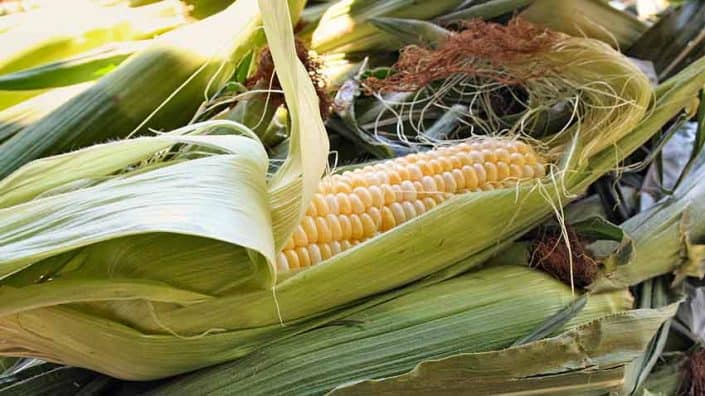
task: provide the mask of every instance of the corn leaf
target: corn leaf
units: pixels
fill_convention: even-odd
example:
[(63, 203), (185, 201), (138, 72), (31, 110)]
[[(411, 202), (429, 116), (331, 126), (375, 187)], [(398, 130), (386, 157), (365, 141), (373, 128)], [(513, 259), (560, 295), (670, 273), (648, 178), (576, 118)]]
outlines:
[(135, 40), (148, 38), (182, 25), (186, 22), (184, 5), (177, 1), (166, 0), (142, 7), (131, 8), (124, 5), (109, 7), (103, 7), (87, 2), (68, 2), (64, 5), (54, 5), (31, 12), (18, 24), (12, 29), (2, 34), (2, 46), (0, 46), (0, 73), (7, 73), (21, 70), (75, 55), (113, 41)]
[[(482, 360), (476, 352), (497, 350), (510, 346), (513, 341), (530, 333), (534, 327), (560, 310), (573, 299), (570, 288), (542, 273), (520, 266), (503, 266), (484, 269), (418, 290), (340, 318), (337, 322), (269, 345), (239, 360), (177, 379), (158, 389), (154, 394), (188, 394), (197, 391), (207, 393), (228, 392), (242, 394), (320, 394), (343, 384), (364, 379), (386, 377), (411, 370), (420, 360), (439, 359), (463, 353), (456, 358), (463, 360), (467, 355), (475, 365)], [(627, 309), (631, 306), (631, 298), (626, 291), (609, 294), (589, 296), (586, 308), (566, 325), (573, 328), (605, 315)], [(526, 367), (515, 369), (539, 373), (541, 368), (552, 370), (583, 367), (581, 359), (572, 355), (580, 352), (575, 345), (570, 349), (569, 335), (559, 342), (568, 350), (561, 355), (573, 358), (567, 362), (557, 359), (549, 363), (537, 361)], [(483, 367), (498, 369), (507, 357), (505, 352)], [(449, 360), (438, 373), (444, 373), (449, 368), (465, 371)], [(651, 336), (646, 331), (633, 329), (635, 333), (643, 332), (642, 338)], [(428, 382), (428, 386), (437, 387), (438, 382)], [(507, 365), (503, 370), (510, 370), (516, 365)], [(508, 286), (521, 283), (522, 288)]]
[(91, 84), (85, 83), (54, 89), (10, 107), (0, 112), (0, 144), (14, 135), (40, 119), (67, 101), (87, 89)]
[(302, 36), (310, 40), (312, 49), (318, 52), (354, 52), (374, 50), (397, 50), (403, 44), (392, 35), (378, 29), (370, 19), (374, 17), (386, 17), (423, 20), (435, 17), (453, 9), (460, 4), (462, 0), (444, 0), (422, 3), (410, 0), (397, 0), (381, 2), (370, 0), (343, 0), (332, 4), (323, 14), (317, 23), (311, 22), (308, 29), (302, 32)]
[(95, 80), (111, 71), (131, 55), (147, 46), (148, 41), (137, 41), (120, 44), (114, 44), (70, 58), (28, 69), (0, 75), (0, 90), (31, 90), (60, 87)]
[[(33, 159), (137, 133), (146, 133), (150, 128), (157, 130), (174, 128), (188, 122), (202, 101), (229, 79), (238, 61), (264, 40), (260, 27), (260, 15), (255, 0), (239, 0), (223, 12), (201, 21), (170, 32), (158, 38), (154, 43), (125, 62), (116, 70), (98, 81), (96, 85), (72, 99), (18, 135), (0, 145), (0, 179)], [(300, 11), (303, 1), (292, 0), (290, 4), (296, 16)], [(219, 36), (226, 41), (211, 39)]]
[[(702, 187), (698, 182), (705, 170), (702, 153), (696, 165), (681, 183), (672, 195), (650, 209), (631, 218), (621, 225), (626, 233), (634, 242), (628, 254), (619, 250), (607, 260), (601, 277), (590, 287), (596, 291), (633, 285), (655, 276), (671, 272), (675, 272), (679, 280), (687, 276), (702, 277), (705, 273), (705, 267), (701, 244), (704, 235), (699, 217), (702, 211), (698, 209), (702, 201), (699, 197), (703, 194)], [(703, 82), (699, 78), (705, 65), (705, 57), (692, 64), (660, 86), (656, 110), (645, 121), (640, 128), (653, 128), (674, 112), (674, 108), (685, 106), (693, 97), (684, 94), (688, 90), (676, 88), (690, 86), (689, 90), (702, 86)]]
[(440, 389), (449, 392), (471, 389), (478, 395), (539, 393), (553, 395), (602, 394), (608, 390), (619, 391), (622, 384), (624, 366), (639, 356), (661, 324), (675, 313), (678, 304), (659, 309), (640, 309), (606, 316), (552, 338), (508, 349), (484, 353), (462, 354), (444, 359), (424, 362), (415, 367), (410, 373), (377, 381), (367, 381), (356, 384), (340, 386), (333, 394), (358, 394), (381, 393), (425, 394)]
[(437, 19), (438, 22), (445, 23), (454, 23), (461, 22), (477, 18), (484, 19), (492, 19), (513, 12), (517, 12), (534, 2), (534, 0), (491, 0), (443, 15)]
[(519, 15), (530, 21), (550, 28), (554, 30), (581, 37), (588, 37), (600, 40), (618, 48), (628, 49), (648, 28), (646, 24), (630, 14), (616, 9), (607, 2), (599, 0), (566, 0), (558, 2), (547, 0), (536, 0)]

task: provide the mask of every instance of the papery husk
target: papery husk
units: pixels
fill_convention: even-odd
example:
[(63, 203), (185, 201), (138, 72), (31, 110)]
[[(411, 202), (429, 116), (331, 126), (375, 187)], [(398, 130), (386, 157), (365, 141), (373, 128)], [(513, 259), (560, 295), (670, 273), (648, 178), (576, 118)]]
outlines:
[[(452, 368), (459, 369), (460, 364), (442, 363), (444, 358), (462, 360), (482, 352), (505, 349), (575, 299), (569, 287), (540, 272), (521, 266), (498, 266), (476, 271), (426, 287), (349, 315), (342, 316), (335, 323), (273, 343), (241, 359), (170, 381), (149, 394), (187, 394), (195, 392), (216, 393), (224, 391), (240, 394), (321, 394), (340, 386), (342, 393), (350, 393), (349, 383), (406, 373), (422, 361), (430, 361), (430, 367), (443, 364), (447, 367), (432, 374), (436, 369), (417, 371), (417, 375), (434, 377), (446, 374)], [(625, 290), (607, 294), (589, 296), (586, 307), (565, 325), (563, 330), (579, 328), (593, 320), (631, 308), (632, 298)], [(365, 393), (401, 384), (399, 392), (406, 393), (405, 385), (412, 381), (414, 388), (425, 386), (425, 391), (449, 389), (432, 380), (427, 383), (422, 378), (399, 380), (396, 385), (361, 383), (362, 391), (352, 387), (353, 393)], [(534, 363), (531, 368), (539, 374), (541, 369), (557, 362), (548, 360), (542, 364)]]

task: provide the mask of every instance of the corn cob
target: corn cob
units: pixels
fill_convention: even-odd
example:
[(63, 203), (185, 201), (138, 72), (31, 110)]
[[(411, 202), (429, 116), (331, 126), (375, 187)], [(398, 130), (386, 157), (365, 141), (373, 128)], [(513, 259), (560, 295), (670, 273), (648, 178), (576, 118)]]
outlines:
[(284, 272), (317, 264), (360, 243), (424, 213), (455, 194), (509, 187), (521, 180), (544, 177), (545, 172), (543, 159), (535, 153), (531, 146), (519, 141), (493, 138), (487, 138), (477, 141), (440, 148), (423, 153), (413, 154), (324, 178), (304, 218), (277, 257), (277, 269)]

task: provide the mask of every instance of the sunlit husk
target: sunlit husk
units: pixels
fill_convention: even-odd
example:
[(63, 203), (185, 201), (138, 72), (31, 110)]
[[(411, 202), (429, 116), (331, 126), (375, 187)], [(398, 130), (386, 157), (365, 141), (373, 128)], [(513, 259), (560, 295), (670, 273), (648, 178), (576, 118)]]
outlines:
[(549, 27), (554, 30), (577, 36), (594, 38), (610, 44), (616, 48), (627, 49), (647, 30), (648, 25), (628, 12), (621, 11), (600, 0), (565, 0), (558, 2), (547, 0), (537, 0), (532, 2), (527, 9), (521, 12), (520, 16), (534, 23)]
[[(162, 36), (146, 49), (134, 55), (116, 70), (97, 82), (95, 86), (72, 99), (25, 130), (23, 134), (7, 141), (0, 146), (0, 179), (22, 165), (34, 159), (117, 138), (123, 138), (133, 133), (144, 133), (150, 129), (167, 130), (187, 123), (200, 104), (226, 81), (241, 58), (264, 40), (255, 0), (243, 0), (235, 3), (223, 12), (199, 22), (177, 29)], [(291, 2), (293, 10), (300, 10), (304, 2), (297, 0)]]
[(149, 38), (187, 23), (187, 10), (182, 2), (170, 0), (163, 0), (154, 4), (133, 8), (123, 5), (104, 7), (88, 2), (69, 1), (27, 13), (15, 27), (1, 34), (3, 45), (0, 49), (0, 74), (21, 70), (75, 55), (108, 43)]

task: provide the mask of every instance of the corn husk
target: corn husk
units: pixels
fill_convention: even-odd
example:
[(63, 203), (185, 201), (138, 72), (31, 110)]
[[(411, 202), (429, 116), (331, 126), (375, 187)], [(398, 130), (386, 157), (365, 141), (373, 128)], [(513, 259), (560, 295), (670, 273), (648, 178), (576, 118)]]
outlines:
[(15, 105), (32, 98), (47, 92), (46, 90), (42, 89), (35, 90), (11, 91), (0, 91), (0, 111), (4, 110)]
[(443, 15), (436, 19), (439, 23), (458, 23), (477, 18), (486, 20), (495, 18), (512, 13), (517, 13), (531, 4), (536, 0), (490, 0)]
[(79, 55), (71, 58), (16, 72), (0, 75), (0, 90), (9, 91), (40, 90), (41, 89), (61, 87), (98, 79), (111, 71), (130, 56), (148, 45), (148, 40), (111, 44)]
[[(165, 34), (146, 49), (134, 55), (116, 70), (98, 81), (95, 86), (64, 104), (17, 136), (0, 145), (0, 179), (33, 159), (108, 140), (145, 132), (149, 129), (159, 130), (172, 128), (187, 123), (203, 100), (227, 81), (239, 60), (262, 41), (262, 33), (259, 29), (259, 15), (254, 0), (243, 0), (237, 2), (221, 13), (199, 22)], [(291, 3), (294, 10), (300, 10), (304, 2), (296, 0)]]
[(37, 121), (67, 101), (90, 87), (92, 83), (84, 83), (51, 90), (46, 93), (30, 99), (24, 102), (8, 108), (0, 112), (0, 144)]
[(484, 353), (462, 354), (435, 361), (425, 361), (416, 366), (413, 371), (396, 377), (340, 385), (331, 394), (361, 394), (380, 393), (427, 394), (434, 391), (459, 392), (470, 389), (477, 395), (515, 394), (520, 395), (536, 393), (544, 395), (600, 395), (607, 391), (619, 391), (624, 380), (626, 368), (643, 350), (662, 323), (675, 312), (676, 305), (659, 309), (639, 309), (607, 316), (566, 332), (556, 337), (511, 348)]
[(373, 50), (396, 50), (404, 44), (372, 24), (371, 18), (380, 17), (386, 17), (412, 19), (430, 19), (449, 11), (461, 4), (462, 0), (444, 0), (427, 3), (421, 3), (409, 0), (397, 0), (381, 2), (368, 0), (342, 0), (334, 3), (327, 8), (318, 21), (310, 21), (308, 27), (301, 33), (302, 37), (310, 40), (311, 49), (321, 53), (346, 53)]
[(0, 74), (22, 70), (75, 55), (111, 42), (143, 39), (152, 37), (186, 23), (186, 8), (178, 1), (167, 0), (142, 7), (131, 8), (124, 5), (109, 7), (102, 7), (91, 2), (81, 1), (68, 1), (28, 13), (19, 24), (3, 33), (0, 39), (3, 44), (0, 48)]
[(606, 260), (604, 271), (591, 287), (596, 290), (614, 289), (637, 284), (645, 280), (662, 274), (673, 273), (676, 277), (674, 282), (678, 283), (688, 276), (702, 278), (705, 274), (705, 248), (702, 241), (705, 236), (705, 222), (702, 218), (704, 207), (705, 187), (701, 181), (705, 174), (705, 153), (701, 152), (695, 166), (676, 189), (672, 195), (645, 211), (629, 219), (621, 225), (627, 236), (620, 249)]
[[(520, 266), (498, 266), (477, 271), (427, 287), (340, 318), (339, 324), (328, 326), (276, 342), (241, 359), (225, 365), (201, 371), (171, 382), (153, 394), (186, 394), (198, 391), (208, 393), (223, 389), (239, 394), (320, 394), (347, 383), (402, 374), (414, 368), (419, 361), (442, 359), (467, 354), (504, 349), (530, 332), (574, 299), (569, 287), (542, 273)], [(590, 296), (584, 309), (567, 323), (564, 329), (573, 329), (600, 317), (630, 309), (632, 301), (628, 291)], [(362, 388), (374, 389), (388, 384), (361, 384)], [(430, 381), (425, 385), (432, 388), (438, 384)], [(533, 368), (548, 366), (534, 363)], [(639, 337), (644, 338), (651, 332), (647, 331)]]
[(698, 2), (686, 2), (677, 7), (672, 7), (662, 13), (659, 18), (633, 45), (626, 49), (626, 54), (635, 58), (651, 61), (659, 79), (662, 80), (676, 73), (696, 59), (702, 56), (705, 50), (703, 43), (705, 37), (702, 33), (702, 25), (705, 18), (704, 5)]
[[(175, 374), (246, 355), (266, 343), (335, 321), (347, 305), (362, 309), (367, 298), (396, 288), (396, 294), (410, 293), (409, 283), (423, 279), (416, 287), (438, 282), (477, 266), (566, 203), (588, 185), (657, 132), (702, 84), (705, 76), (672, 82), (663, 107), (647, 109), (652, 93), (648, 81), (632, 64), (604, 44), (570, 37), (544, 59), (559, 63), (564, 74), (554, 82), (578, 86), (600, 80), (614, 89), (605, 96), (594, 90), (583, 94), (589, 111), (564, 135), (556, 137), (554, 149), (562, 156), (551, 178), (513, 188), (458, 196), (421, 216), (305, 271), (278, 275), (271, 263), (300, 220), (326, 166), (328, 144), (318, 110), (316, 95), (308, 75), (295, 56), (292, 28), (280, 22), (289, 19), (284, 2), (261, 1), (265, 30), (291, 117), (290, 151), (283, 166), (268, 180), (266, 153), (254, 133), (228, 121), (199, 124), (167, 134), (105, 144), (33, 162), (0, 181), (0, 277), (7, 288), (0, 289), (0, 336), (6, 340), (2, 354), (27, 355), (92, 369), (122, 378), (151, 379)], [(175, 143), (191, 145), (192, 149), (164, 155)], [(615, 91), (622, 94), (617, 103), (629, 102), (615, 110)]]
[(646, 30), (649, 26), (629, 13), (618, 10), (604, 1), (598, 0), (564, 0), (559, 2), (548, 0), (536, 0), (519, 15), (530, 21), (571, 35), (594, 38), (607, 43), (616, 48), (628, 49)]

